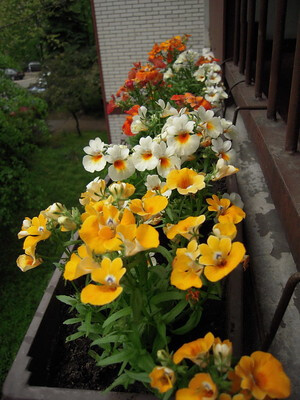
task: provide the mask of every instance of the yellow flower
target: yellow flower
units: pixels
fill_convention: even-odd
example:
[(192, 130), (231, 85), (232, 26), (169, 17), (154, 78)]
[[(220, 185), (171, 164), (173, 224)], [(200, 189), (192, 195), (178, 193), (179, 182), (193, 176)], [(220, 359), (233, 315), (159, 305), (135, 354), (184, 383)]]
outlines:
[(196, 240), (193, 240), (189, 243), (187, 248), (183, 248), (177, 249), (175, 258), (172, 264), (173, 269), (171, 275), (171, 284), (181, 290), (186, 290), (192, 287), (201, 288), (203, 283), (202, 284), (201, 275), (203, 270), (203, 266), (198, 263), (197, 259), (200, 253), (198, 244), (197, 244)]
[(214, 342), (214, 335), (210, 332), (205, 335), (205, 338), (200, 338), (194, 341), (187, 343), (182, 346), (174, 353), (173, 358), (174, 364), (178, 364), (185, 358), (189, 359), (199, 366), (204, 367), (207, 365), (208, 353), (212, 346)]
[[(46, 223), (47, 225), (47, 220), (41, 213), (38, 217), (34, 217), (31, 222), (31, 226), (26, 229), (27, 234), (28, 234), (25, 240), (23, 245), (23, 249), (26, 249), (35, 246), (39, 241), (46, 240), (51, 234), (51, 232), (47, 230)], [(21, 235), (21, 233), (18, 234)]]
[(230, 394), (222, 393), (218, 398), (218, 400), (250, 400), (252, 396), (246, 393), (239, 393), (232, 396)]
[(122, 215), (116, 207), (111, 205), (103, 205), (103, 211), (97, 215), (91, 215), (85, 219), (79, 232), (79, 234), (82, 239), (91, 250), (98, 254), (102, 254), (108, 251), (119, 251), (122, 243), (116, 229), (118, 225), (122, 224), (126, 225), (135, 223), (135, 219), (133, 215), (129, 210), (125, 209)]
[(128, 199), (135, 191), (135, 187), (131, 184), (123, 182), (118, 181), (111, 184), (108, 188), (114, 199)]
[(131, 200), (129, 207), (132, 212), (143, 217), (143, 220), (146, 221), (157, 217), (161, 211), (165, 209), (168, 204), (168, 200), (165, 196), (156, 196), (144, 197), (141, 199), (137, 199)]
[(21, 255), (18, 257), (16, 262), (18, 267), (24, 272), (25, 272), (40, 265), (42, 263), (42, 259), (37, 259), (35, 255), (35, 245), (26, 249), (25, 250), (25, 254)]
[(237, 233), (237, 229), (234, 223), (229, 222), (227, 223), (218, 223), (214, 225), (212, 230), (213, 230), (214, 235), (221, 239), (221, 238), (228, 237), (232, 240), (236, 237)]
[(73, 280), (92, 272), (95, 268), (100, 268), (100, 266), (97, 262), (93, 260), (92, 255), (89, 249), (85, 245), (81, 245), (78, 249), (78, 255), (75, 253), (72, 254), (70, 260), (66, 263), (64, 273), (64, 279), (69, 280)]
[(122, 292), (123, 288), (119, 284), (120, 280), (126, 271), (123, 267), (123, 263), (121, 258), (117, 258), (112, 261), (108, 258), (103, 258), (101, 264), (101, 268), (94, 269), (91, 275), (93, 280), (101, 285), (89, 284), (83, 289), (81, 293), (81, 302), (101, 306), (109, 303), (116, 299)]
[(192, 379), (189, 383), (188, 388), (179, 389), (176, 393), (176, 400), (215, 400), (218, 394), (218, 390), (216, 385), (213, 381), (209, 373), (197, 373)]
[(224, 238), (220, 239), (212, 235), (208, 237), (207, 244), (200, 244), (200, 249), (201, 255), (199, 259), (199, 263), (206, 265), (204, 273), (208, 280), (214, 282), (218, 281), (230, 273), (234, 269), (238, 266), (238, 264), (242, 261), (245, 254), (245, 249), (243, 244), (239, 242), (234, 242), (232, 245), (230, 238)]
[(141, 251), (148, 249), (155, 248), (159, 246), (159, 234), (155, 228), (147, 224), (143, 224), (139, 226), (135, 224), (122, 225), (120, 224), (117, 228), (117, 232), (122, 242), (126, 256), (131, 256)]
[(178, 234), (184, 237), (189, 240), (195, 235), (197, 230), (201, 224), (205, 221), (205, 215), (201, 215), (197, 217), (189, 217), (179, 222), (178, 224), (174, 225), (168, 225), (165, 230), (165, 233), (168, 238), (172, 240)]
[(185, 195), (192, 193), (195, 193), (205, 187), (204, 176), (191, 169), (185, 168), (179, 170), (173, 170), (168, 174), (166, 182), (166, 186), (171, 190), (176, 189), (180, 194)]
[(242, 379), (241, 384), (241, 388), (250, 390), (254, 399), (263, 400), (267, 396), (280, 399), (289, 397), (291, 392), (289, 379), (283, 370), (282, 364), (274, 357), (271, 354), (259, 351), (257, 351), (248, 356), (243, 356), (235, 368), (235, 373)]
[(172, 388), (175, 381), (175, 374), (173, 370), (171, 368), (156, 366), (149, 375), (151, 381), (150, 383), (151, 387), (158, 389), (159, 393), (164, 393), (171, 389)]
[(226, 198), (219, 199), (217, 195), (213, 195), (211, 200), (210, 198), (206, 200), (209, 205), (208, 210), (216, 212), (219, 223), (231, 223), (238, 224), (241, 220), (245, 218), (245, 212), (239, 207), (231, 204), (230, 200)]

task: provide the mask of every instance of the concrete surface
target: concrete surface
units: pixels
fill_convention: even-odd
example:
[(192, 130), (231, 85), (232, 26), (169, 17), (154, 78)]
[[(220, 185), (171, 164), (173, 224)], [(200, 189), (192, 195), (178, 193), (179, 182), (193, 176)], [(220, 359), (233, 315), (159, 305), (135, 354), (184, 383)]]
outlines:
[(18, 80), (14, 81), (15, 83), (24, 88), (27, 88), (36, 84), (39, 78), (40, 74), (40, 72), (26, 72), (24, 77), (22, 80)]
[[(234, 144), (237, 154), (237, 161), (235, 165), (240, 168), (237, 176), (239, 191), (245, 204), (246, 219), (244, 224), (245, 236), (247, 251), (250, 256), (250, 266), (257, 303), (261, 311), (260, 316), (264, 332), (267, 332), (284, 287), (289, 277), (297, 271), (296, 266), (290, 252), (283, 229), (256, 156), (255, 150), (250, 140), (240, 115), (236, 124), (240, 134)], [(275, 356), (281, 361), (292, 382), (292, 394), (289, 400), (299, 400), (300, 396), (300, 343), (299, 339), (300, 327), (300, 283), (294, 293), (276, 336), (269, 350)], [(226, 119), (232, 120), (234, 106), (226, 112)], [(251, 318), (250, 314), (254, 312), (254, 308), (246, 310)], [(255, 302), (254, 298), (249, 300), (250, 304)], [(257, 338), (253, 341), (258, 343)]]

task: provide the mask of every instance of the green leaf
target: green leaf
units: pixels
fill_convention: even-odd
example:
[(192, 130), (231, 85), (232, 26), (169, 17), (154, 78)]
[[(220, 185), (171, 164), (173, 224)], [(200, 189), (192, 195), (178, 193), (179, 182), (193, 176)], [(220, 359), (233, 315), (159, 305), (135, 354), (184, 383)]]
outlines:
[(64, 295), (63, 295), (56, 296), (57, 299), (62, 302), (66, 304), (71, 306), (75, 306), (77, 303), (77, 299), (76, 299), (73, 297)]
[(162, 246), (158, 246), (155, 250), (155, 252), (159, 253), (168, 260), (169, 263), (171, 264), (173, 260), (173, 258), (170, 253), (166, 248)]
[(141, 314), (143, 309), (143, 296), (140, 289), (136, 287), (136, 288), (133, 289), (132, 292), (130, 299), (130, 304), (132, 309), (133, 319), (138, 322), (141, 318)]
[(136, 372), (125, 370), (125, 374), (129, 376), (131, 378), (135, 380), (147, 383), (151, 383), (150, 382), (149, 374), (145, 372)]
[(202, 309), (197, 309), (199, 310), (195, 310), (190, 316), (187, 322), (182, 326), (181, 327), (171, 331), (174, 334), (181, 335), (187, 333), (193, 329), (197, 326), (201, 318), (202, 314)]
[(167, 324), (173, 321), (184, 309), (188, 304), (189, 303), (185, 300), (181, 300), (174, 308), (163, 316), (162, 319), (163, 320), (165, 324)]
[(132, 356), (132, 352), (127, 351), (129, 350), (124, 350), (122, 351), (118, 351), (117, 353), (105, 358), (98, 361), (97, 364), (99, 366), (105, 366), (116, 363), (120, 363), (126, 361), (128, 361), (131, 356)]
[(165, 301), (178, 300), (185, 299), (185, 293), (183, 290), (182, 292), (176, 291), (171, 291), (164, 293), (160, 293), (152, 297), (152, 298), (150, 301), (151, 304), (158, 304)]
[(91, 346), (98, 345), (102, 345), (102, 344), (124, 342), (126, 338), (126, 336), (118, 334), (119, 335), (113, 334), (111, 335), (105, 336), (95, 340), (91, 343)]
[(82, 319), (80, 318), (71, 318), (66, 320), (63, 322), (64, 323), (62, 324), (69, 325), (82, 322)]
[(127, 375), (124, 373), (114, 380), (114, 381), (110, 386), (106, 388), (104, 392), (108, 392), (110, 391), (117, 386), (122, 385), (126, 388), (131, 382), (132, 384), (132, 379)]
[(130, 315), (132, 311), (130, 306), (126, 307), (121, 310), (114, 313), (107, 318), (103, 324), (103, 328), (104, 328), (110, 325), (117, 320), (125, 316)]
[(64, 340), (67, 342), (69, 342), (77, 339), (78, 338), (79, 338), (85, 335), (85, 332), (77, 332), (69, 336)]

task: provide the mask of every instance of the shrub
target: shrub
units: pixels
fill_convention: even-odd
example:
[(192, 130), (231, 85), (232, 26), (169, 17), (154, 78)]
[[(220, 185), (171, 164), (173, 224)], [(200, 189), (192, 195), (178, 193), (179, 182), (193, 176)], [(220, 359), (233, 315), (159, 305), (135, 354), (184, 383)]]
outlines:
[(9, 228), (11, 230), (15, 223), (21, 203), (25, 209), (30, 198), (32, 190), (30, 183), (30, 174), (28, 168), (32, 154), (37, 148), (38, 143), (46, 138), (48, 133), (48, 129), (45, 120), (47, 113), (47, 105), (43, 100), (35, 97), (8, 79), (1, 72), (0, 77), (0, 218), (1, 230)]

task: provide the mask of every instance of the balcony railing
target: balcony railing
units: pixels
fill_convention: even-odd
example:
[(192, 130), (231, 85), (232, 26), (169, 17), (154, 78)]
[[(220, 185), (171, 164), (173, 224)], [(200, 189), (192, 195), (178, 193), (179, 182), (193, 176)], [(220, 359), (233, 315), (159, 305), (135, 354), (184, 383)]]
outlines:
[(300, 107), (300, 0), (210, 0), (210, 41), (215, 55), (223, 61), (225, 77), (237, 107), (235, 117), (241, 112), (250, 136), (256, 147), (259, 160), (275, 204), (281, 218), (291, 250), (296, 262), (300, 265), (300, 156), (299, 149)]

